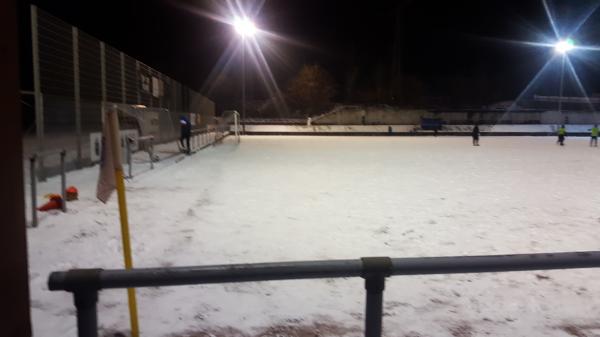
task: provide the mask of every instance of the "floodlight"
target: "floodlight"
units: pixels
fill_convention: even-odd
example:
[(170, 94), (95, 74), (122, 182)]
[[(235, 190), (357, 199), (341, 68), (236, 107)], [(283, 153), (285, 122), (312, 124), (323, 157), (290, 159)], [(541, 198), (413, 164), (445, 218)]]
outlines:
[(554, 48), (557, 53), (561, 54), (565, 54), (574, 49), (575, 47), (574, 43), (572, 39), (565, 39), (567, 40), (562, 40), (556, 43)]
[(234, 22), (234, 27), (237, 33), (243, 37), (251, 36), (255, 34), (256, 32), (256, 27), (252, 21), (247, 18), (236, 18)]

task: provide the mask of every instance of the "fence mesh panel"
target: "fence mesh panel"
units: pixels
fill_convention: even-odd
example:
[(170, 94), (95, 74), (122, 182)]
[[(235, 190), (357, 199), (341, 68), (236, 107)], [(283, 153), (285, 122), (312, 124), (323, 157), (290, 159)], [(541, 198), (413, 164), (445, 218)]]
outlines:
[[(124, 111), (138, 111), (122, 117), (121, 129), (135, 129), (142, 135), (149, 132), (147, 127), (150, 120), (155, 120), (155, 136), (158, 143), (178, 138), (178, 116), (187, 115), (196, 122), (195, 128), (205, 126), (214, 116), (214, 104), (205, 97), (138, 60), (32, 5), (32, 31), (34, 74), (34, 95), (25, 94), (23, 98), (24, 111), (32, 111), (24, 135), (24, 150), (26, 157), (36, 153), (40, 156), (38, 172), (43, 177), (56, 171), (58, 163), (54, 159), (54, 153), (63, 149), (67, 150), (67, 168), (79, 167), (91, 163), (90, 148), (91, 134), (102, 131), (102, 104), (119, 104), (125, 106)], [(36, 59), (40, 75), (35, 77)], [(199, 97), (193, 101), (189, 97)]]

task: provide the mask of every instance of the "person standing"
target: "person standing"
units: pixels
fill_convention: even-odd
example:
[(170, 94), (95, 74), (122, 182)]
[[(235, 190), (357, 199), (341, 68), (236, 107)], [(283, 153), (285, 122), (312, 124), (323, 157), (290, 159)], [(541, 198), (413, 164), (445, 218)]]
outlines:
[(479, 128), (477, 124), (475, 124), (472, 130), (472, 134), (473, 146), (479, 146), (479, 141), (480, 133)]
[[(185, 116), (181, 116), (180, 119), (180, 140), (181, 146), (186, 154), (191, 154), (190, 142), (191, 132), (191, 123)], [(184, 145), (184, 139), (186, 143)]]
[(594, 124), (594, 125), (591, 130), (591, 133), (590, 146), (598, 147), (598, 141), (599, 129), (597, 124)]
[(557, 142), (560, 146), (564, 146), (564, 142), (566, 135), (566, 129), (564, 125), (560, 125), (562, 126), (558, 129), (558, 138)]

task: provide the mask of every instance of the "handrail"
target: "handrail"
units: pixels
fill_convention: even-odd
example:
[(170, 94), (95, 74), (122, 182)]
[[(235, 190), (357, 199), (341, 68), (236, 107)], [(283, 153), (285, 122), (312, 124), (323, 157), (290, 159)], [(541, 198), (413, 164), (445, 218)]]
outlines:
[(386, 278), (395, 275), (416, 275), (499, 272), (580, 268), (600, 268), (600, 251), (576, 252), (500, 255), (477, 256), (423, 257), (404, 258), (370, 257), (352, 260), (330, 260), (200, 266), (160, 268), (147, 268), (123, 270), (82, 269), (51, 273), (48, 282), (49, 289), (53, 291), (63, 290), (74, 293), (76, 305), (79, 337), (97, 337), (97, 315), (96, 310), (97, 294), (100, 289), (184, 285), (218, 283), (348, 277), (361, 277), (365, 280), (366, 298), (365, 337), (380, 337), (382, 332), (383, 294)]
[(223, 265), (162, 268), (151, 268), (124, 270), (98, 270), (94, 278), (81, 274), (77, 271), (53, 272), (50, 276), (48, 285), (50, 290), (76, 291), (79, 287), (101, 289), (139, 287), (148, 287), (182, 285), (218, 283), (299, 279), (330, 278), (357, 276), (361, 275), (362, 265), (360, 260), (333, 260), (329, 261), (308, 261), (269, 263)]

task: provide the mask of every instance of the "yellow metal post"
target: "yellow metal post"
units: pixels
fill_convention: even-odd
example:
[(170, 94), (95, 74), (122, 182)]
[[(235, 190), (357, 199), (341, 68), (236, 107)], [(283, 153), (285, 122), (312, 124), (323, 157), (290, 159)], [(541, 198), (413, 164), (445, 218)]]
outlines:
[[(129, 231), (127, 208), (125, 191), (124, 176), (121, 161), (120, 143), (118, 117), (116, 109), (108, 109), (106, 122), (111, 123), (111, 143), (112, 147), (113, 161), (115, 168), (115, 178), (118, 201), (124, 257), (126, 269), (132, 269), (133, 265)], [(131, 334), (132, 337), (139, 337), (139, 329), (137, 311), (137, 306), (135, 292), (135, 288), (127, 288), (128, 295), (129, 309), (130, 314)]]

